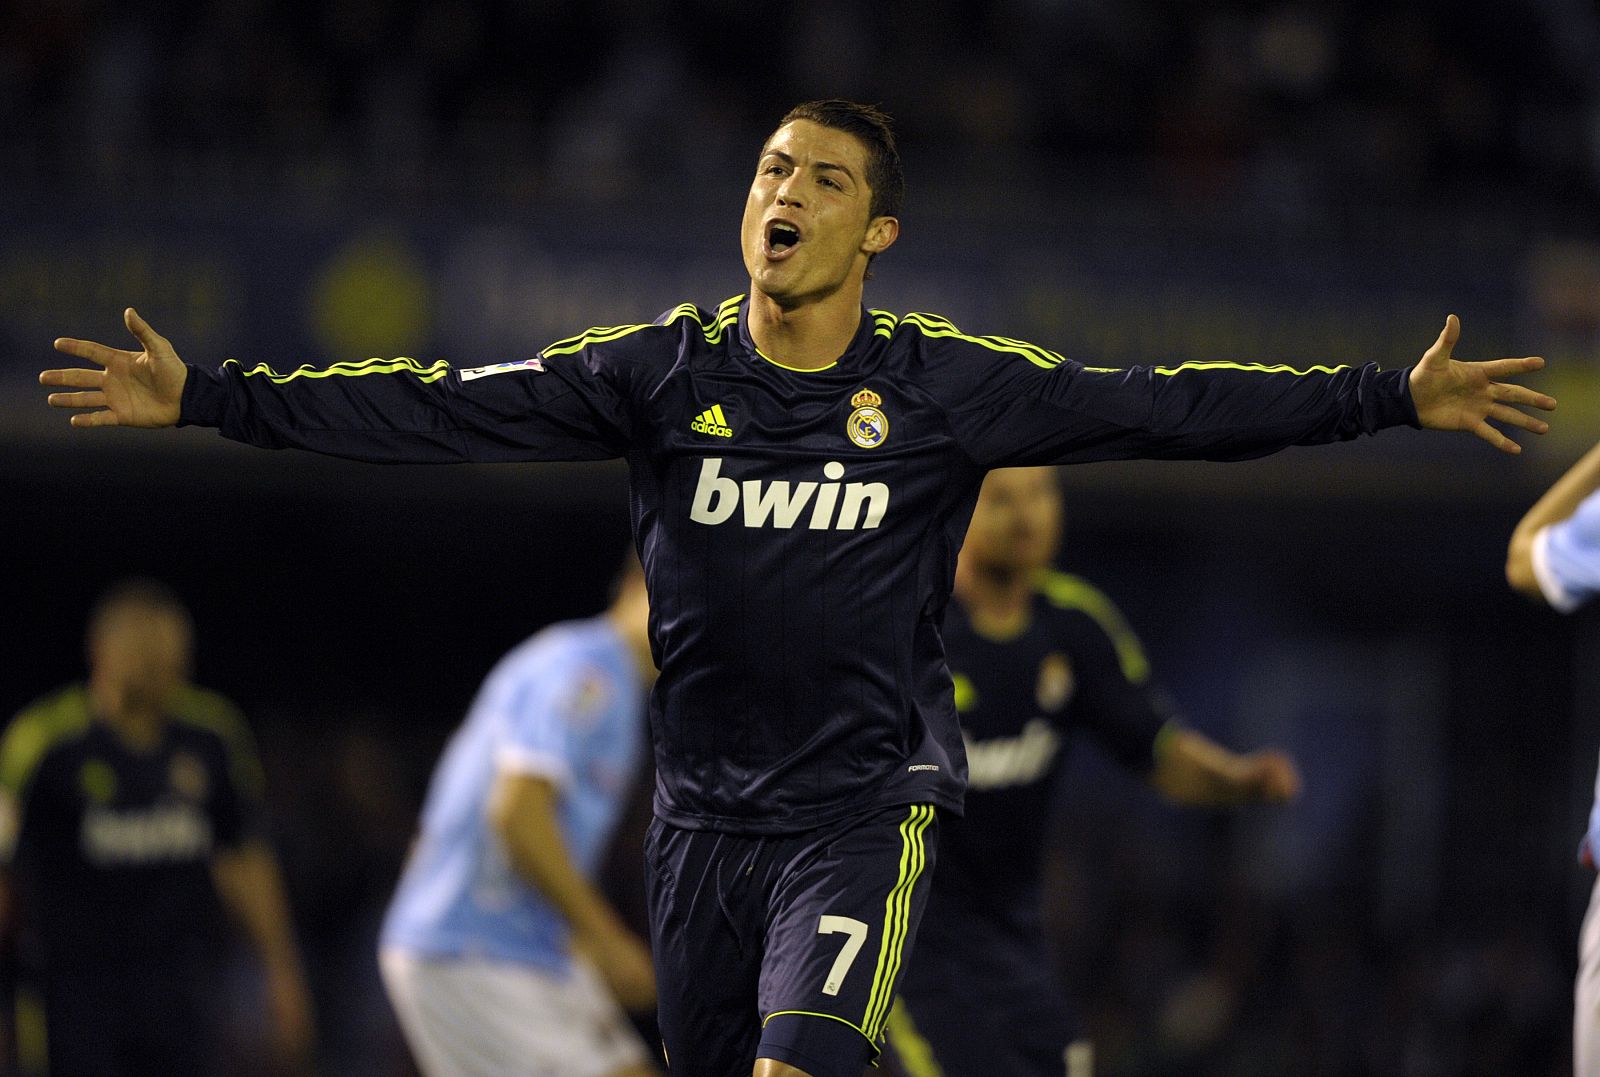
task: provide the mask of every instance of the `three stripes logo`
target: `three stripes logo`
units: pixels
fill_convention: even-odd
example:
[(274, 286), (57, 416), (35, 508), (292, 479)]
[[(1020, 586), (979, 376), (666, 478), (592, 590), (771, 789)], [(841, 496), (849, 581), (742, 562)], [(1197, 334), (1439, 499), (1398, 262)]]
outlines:
[(690, 429), (695, 432), (725, 438), (731, 438), (734, 434), (726, 420), (722, 407), (718, 403), (700, 414), (690, 424)]

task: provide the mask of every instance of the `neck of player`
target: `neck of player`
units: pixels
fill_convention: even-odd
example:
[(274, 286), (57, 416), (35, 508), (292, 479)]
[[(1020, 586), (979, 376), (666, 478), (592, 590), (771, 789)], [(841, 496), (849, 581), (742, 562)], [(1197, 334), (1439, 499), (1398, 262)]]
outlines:
[(985, 565), (964, 556), (958, 562), (954, 593), (963, 606), (974, 628), (980, 635), (993, 640), (1002, 641), (1019, 636), (1029, 626), (1035, 569), (1005, 565)]
[(782, 301), (762, 292), (752, 283), (748, 308), (747, 322), (752, 339), (763, 356), (783, 366), (803, 370), (818, 370), (832, 365), (844, 354), (858, 330), (862, 314), (862, 289), (842, 287), (825, 296), (794, 303)]

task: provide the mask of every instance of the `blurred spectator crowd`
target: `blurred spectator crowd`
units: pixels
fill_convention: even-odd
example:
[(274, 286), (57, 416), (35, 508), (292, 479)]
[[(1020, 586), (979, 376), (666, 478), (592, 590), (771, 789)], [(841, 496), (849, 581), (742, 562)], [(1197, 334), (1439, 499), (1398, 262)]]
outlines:
[(14, 175), (116, 186), (278, 181), (416, 195), (476, 189), (503, 197), (625, 198), (741, 165), (790, 103), (834, 95), (879, 101), (897, 117), (910, 153), (939, 163), (912, 176), (932, 191), (972, 164), (1011, 170), (1046, 187), (1070, 170), (1126, 177), (1128, 160), (1161, 162), (1185, 188), (1210, 199), (1287, 190), (1308, 198), (1421, 196), (1434, 185), (1489, 183), (1569, 197), (1600, 184), (1600, 16), (1587, 0), (1523, 0), (1505, 5), (1451, 5), (1440, 0), (1198, 3), (1187, 0), (896, 0), (870, 5), (837, 0), (782, 5), (713, 0), (546, 0), (542, 2), (222, 0), (125, 5), (93, 0), (17, 0), (0, 8), (0, 128)]

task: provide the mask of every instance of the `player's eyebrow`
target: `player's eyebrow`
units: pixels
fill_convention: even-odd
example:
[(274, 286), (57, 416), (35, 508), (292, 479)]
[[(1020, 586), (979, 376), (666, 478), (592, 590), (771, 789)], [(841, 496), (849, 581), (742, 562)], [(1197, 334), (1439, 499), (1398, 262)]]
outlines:
[[(853, 182), (857, 181), (854, 174), (846, 165), (825, 161), (817, 161), (812, 166), (818, 170), (831, 170), (841, 172)], [(787, 165), (793, 166), (796, 162), (793, 157), (782, 151), (769, 149), (762, 156), (763, 160), (768, 157), (776, 157)]]

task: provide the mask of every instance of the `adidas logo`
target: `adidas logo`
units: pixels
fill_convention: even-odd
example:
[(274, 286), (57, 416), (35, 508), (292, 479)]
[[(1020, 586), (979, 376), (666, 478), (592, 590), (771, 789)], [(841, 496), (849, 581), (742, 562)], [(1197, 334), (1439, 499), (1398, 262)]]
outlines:
[(721, 405), (717, 404), (702, 413), (691, 422), (690, 427), (692, 431), (719, 437), (729, 438), (733, 436), (733, 432), (727, 424)]

